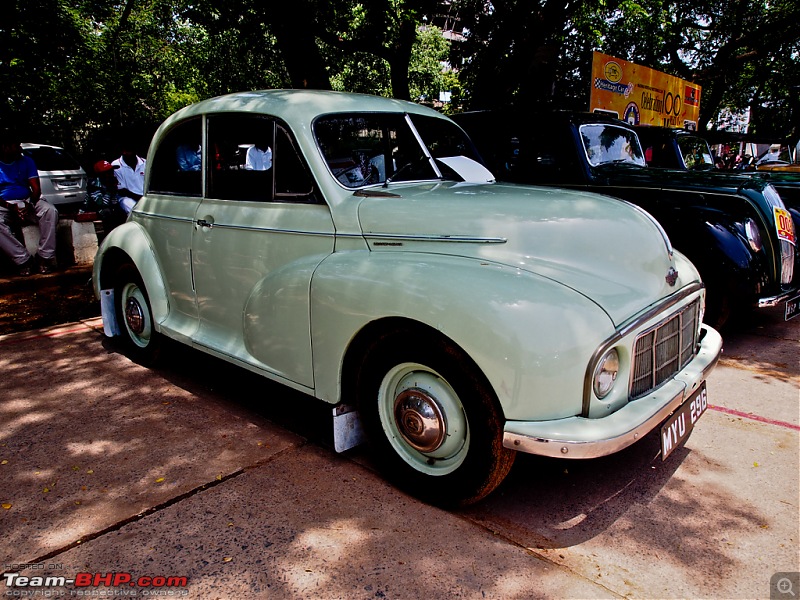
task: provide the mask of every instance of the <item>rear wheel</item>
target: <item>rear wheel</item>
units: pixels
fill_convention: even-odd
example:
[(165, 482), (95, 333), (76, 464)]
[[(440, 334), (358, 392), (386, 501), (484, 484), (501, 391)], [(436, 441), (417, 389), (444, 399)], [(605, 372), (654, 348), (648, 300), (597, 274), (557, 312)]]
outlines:
[(369, 349), (360, 373), (358, 385), (359, 412), (379, 463), (386, 475), (412, 494), (432, 503), (449, 506), (470, 504), (486, 496), (500, 484), (512, 466), (515, 453), (502, 446), (503, 418), (495, 396), (475, 366), (459, 349), (438, 335), (402, 330), (384, 336)]
[(115, 295), (117, 321), (127, 353), (137, 362), (150, 365), (157, 361), (162, 344), (162, 337), (155, 329), (149, 298), (139, 273), (133, 265), (123, 265), (116, 274)]

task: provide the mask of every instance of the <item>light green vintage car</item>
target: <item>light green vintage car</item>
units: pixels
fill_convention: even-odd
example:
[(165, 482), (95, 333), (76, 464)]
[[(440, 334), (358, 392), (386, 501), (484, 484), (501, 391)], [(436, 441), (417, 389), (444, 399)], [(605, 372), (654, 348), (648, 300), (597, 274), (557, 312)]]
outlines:
[(704, 290), (697, 273), (648, 214), (626, 202), (594, 194), (495, 183), (463, 131), (450, 120), (423, 106), (389, 99), (343, 93), (275, 90), (228, 95), (193, 104), (172, 116), (158, 130), (149, 150), (145, 192), (127, 222), (107, 235), (95, 259), (94, 280), (107, 335), (120, 335), (133, 359), (151, 362), (167, 336), (333, 404), (335, 439), (339, 450), (355, 443), (362, 427), (385, 474), (405, 489), (430, 502), (451, 506), (473, 502), (489, 494), (507, 475), (517, 451), (581, 460), (618, 452), (660, 426), (664, 458), (685, 438), (707, 406), (705, 378), (718, 360), (722, 341), (716, 331), (703, 325)]

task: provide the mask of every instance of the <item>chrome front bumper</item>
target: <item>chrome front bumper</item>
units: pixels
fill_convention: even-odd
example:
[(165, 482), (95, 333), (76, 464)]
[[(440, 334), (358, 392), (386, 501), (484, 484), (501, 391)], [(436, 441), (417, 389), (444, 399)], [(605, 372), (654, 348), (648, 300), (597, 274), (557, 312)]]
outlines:
[(774, 307), (792, 298), (797, 295), (800, 288), (795, 288), (785, 291), (777, 295), (758, 299), (758, 308)]
[(659, 425), (687, 399), (698, 388), (718, 362), (722, 349), (722, 338), (716, 330), (703, 325), (705, 334), (696, 357), (670, 381), (648, 395), (630, 402), (624, 407), (605, 417), (593, 419), (581, 417), (574, 417), (549, 421), (509, 421), (505, 424), (503, 441), (504, 447), (524, 452), (545, 456), (578, 459), (594, 458), (612, 454), (636, 442)]

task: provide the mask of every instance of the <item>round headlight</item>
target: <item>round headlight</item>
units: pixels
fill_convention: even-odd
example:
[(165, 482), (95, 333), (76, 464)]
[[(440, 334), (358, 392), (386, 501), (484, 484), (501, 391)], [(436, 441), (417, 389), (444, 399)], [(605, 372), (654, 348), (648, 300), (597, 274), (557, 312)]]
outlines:
[(608, 395), (613, 388), (619, 369), (619, 356), (616, 349), (610, 349), (602, 358), (599, 362), (595, 370), (593, 381), (593, 387), (595, 395), (601, 399)]
[(745, 222), (745, 231), (748, 242), (753, 251), (758, 252), (761, 250), (763, 245), (759, 230), (756, 224), (752, 219), (748, 218)]

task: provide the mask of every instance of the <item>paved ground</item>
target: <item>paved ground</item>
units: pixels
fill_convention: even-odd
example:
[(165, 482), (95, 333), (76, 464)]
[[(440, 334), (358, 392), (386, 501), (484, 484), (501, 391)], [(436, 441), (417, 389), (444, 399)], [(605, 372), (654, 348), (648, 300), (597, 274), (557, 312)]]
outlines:
[[(726, 335), (725, 358), (708, 382), (711, 404), (685, 446), (661, 462), (655, 435), (613, 457), (581, 463), (521, 456), (506, 483), (484, 502), (467, 510), (447, 512), (423, 504), (389, 486), (373, 471), (368, 453), (360, 448), (339, 456), (330, 448), (329, 409), (302, 395), (188, 349), (174, 348), (165, 366), (151, 371), (129, 361), (100, 332), (99, 319), (0, 337), (0, 553), (5, 595), (21, 597), (34, 590), (14, 585), (13, 575), (74, 577), (79, 573), (164, 577), (187, 577), (187, 587), (136, 588), (128, 585), (90, 590), (96, 595), (184, 595), (191, 598), (666, 598), (769, 598), (773, 573), (799, 571), (800, 375), (800, 318), (784, 324), (775, 310)], [(68, 585), (43, 588), (53, 595), (73, 596), (88, 589)]]
[(0, 335), (41, 328), (98, 316), (100, 311), (91, 286), (91, 265), (80, 265), (62, 269), (47, 275), (38, 274), (24, 278), (13, 275), (0, 267)]

